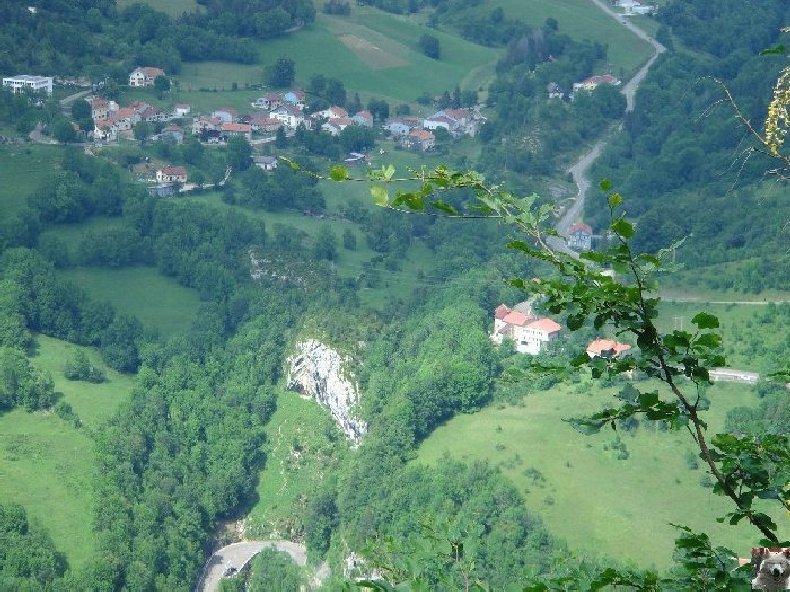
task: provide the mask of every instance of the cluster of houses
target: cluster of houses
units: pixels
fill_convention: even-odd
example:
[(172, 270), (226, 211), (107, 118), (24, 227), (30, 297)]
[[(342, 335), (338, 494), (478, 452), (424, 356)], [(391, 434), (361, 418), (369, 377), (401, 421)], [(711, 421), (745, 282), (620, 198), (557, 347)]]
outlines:
[[(494, 330), (490, 336), (493, 342), (500, 345), (507, 339), (512, 340), (517, 352), (533, 355), (538, 355), (547, 348), (549, 344), (559, 337), (561, 326), (554, 320), (536, 315), (531, 302), (526, 301), (517, 304), (511, 308), (503, 303), (496, 307), (494, 314)], [(630, 345), (613, 340), (597, 338), (588, 344), (586, 351), (587, 355), (591, 358), (599, 357), (609, 359), (615, 359), (627, 354), (631, 348)]]
[(599, 86), (604, 85), (619, 86), (622, 82), (615, 77), (609, 74), (591, 76), (584, 80), (573, 84), (571, 93), (567, 93), (555, 82), (550, 82), (546, 89), (549, 99), (563, 99), (567, 98), (573, 100), (574, 94), (580, 91), (591, 92)]
[[(191, 109), (189, 104), (177, 104), (171, 113), (162, 111), (143, 101), (134, 101), (124, 108), (117, 103), (100, 97), (90, 96), (85, 99), (91, 105), (91, 116), (94, 122), (94, 129), (92, 134), (94, 141), (115, 141), (121, 137), (132, 137), (134, 126), (142, 121), (151, 122), (167, 122), (173, 119), (179, 119), (188, 115)], [(171, 125), (163, 128), (163, 134), (170, 135), (178, 144), (183, 140), (183, 131), (179, 126)]]
[(392, 138), (399, 142), (402, 147), (413, 150), (428, 151), (435, 148), (436, 140), (435, 131), (441, 128), (454, 138), (458, 138), (465, 135), (473, 137), (478, 133), (480, 126), (484, 124), (485, 120), (478, 109), (461, 108), (457, 109), (443, 109), (426, 118), (422, 118), (411, 116), (401, 116), (388, 119), (383, 126), (383, 129), (389, 132)]

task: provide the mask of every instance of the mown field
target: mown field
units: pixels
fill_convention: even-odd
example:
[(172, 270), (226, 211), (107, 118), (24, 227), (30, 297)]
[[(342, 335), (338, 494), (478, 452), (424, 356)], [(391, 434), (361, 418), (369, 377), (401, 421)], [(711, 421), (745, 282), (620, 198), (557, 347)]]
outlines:
[[(614, 432), (608, 429), (595, 436), (583, 436), (562, 419), (596, 411), (605, 403), (612, 403), (611, 394), (592, 387), (588, 382), (526, 395), (521, 406), (492, 406), (474, 414), (458, 416), (436, 430), (421, 446), (417, 462), (432, 463), (445, 454), (471, 461), (484, 460), (498, 466), (525, 496), (527, 505), (542, 516), (551, 532), (568, 542), (571, 549), (593, 554), (608, 554), (644, 567), (667, 568), (670, 564), (676, 532), (668, 523), (683, 524), (708, 533), (716, 544), (723, 544), (747, 556), (756, 539), (755, 534), (745, 525), (734, 527), (717, 524), (715, 519), (729, 510), (727, 502), (699, 484), (705, 471), (689, 469), (686, 458), (693, 450), (687, 433), (654, 431), (641, 427), (635, 432)], [(746, 387), (731, 384), (715, 386), (709, 393), (712, 404), (708, 417), (711, 433), (722, 428), (726, 411), (735, 406), (757, 404), (757, 397)], [(619, 460), (611, 444), (619, 436), (630, 454), (628, 460)]]
[(177, 100), (197, 101), (202, 93), (191, 92), (201, 88), (230, 90), (233, 81), (242, 89), (245, 83), (262, 83), (264, 66), (274, 63), (279, 56), (287, 56), (295, 60), (297, 84), (306, 85), (312, 75), (321, 74), (341, 80), (349, 91), (361, 93), (363, 100), (373, 96), (396, 102), (412, 102), (424, 92), (434, 94), (453, 89), (460, 82), (464, 88), (478, 88), (488, 80), (498, 55), (496, 50), (475, 45), (450, 34), (437, 32), (442, 49), (442, 58), (438, 61), (423, 56), (417, 46), (418, 39), (427, 29), (417, 23), (367, 7), (354, 6), (350, 17), (339, 17), (317, 14), (316, 21), (304, 29), (280, 38), (260, 42), (261, 53), (260, 64), (246, 66), (213, 62), (185, 64), (179, 78), (181, 89)]
[(62, 148), (57, 146), (31, 145), (7, 145), (0, 147), (0, 204), (4, 217), (15, 213), (25, 205), (27, 199), (45, 178), (52, 175), (57, 168), (62, 154)]
[[(95, 502), (93, 487), (96, 475), (93, 446), (88, 430), (108, 418), (129, 393), (133, 379), (116, 373), (102, 364), (97, 352), (39, 334), (37, 351), (32, 360), (35, 366), (50, 372), (55, 382), (55, 390), (70, 404), (85, 425), (79, 430), (50, 411), (32, 413), (19, 409), (0, 415), (0, 500), (21, 503), (29, 515), (44, 525), (59, 550), (64, 553), (70, 566), (79, 567), (94, 553), (92, 526), (93, 507)], [(83, 350), (107, 374), (108, 382), (99, 385), (67, 381), (62, 374), (63, 363), (75, 350)]]

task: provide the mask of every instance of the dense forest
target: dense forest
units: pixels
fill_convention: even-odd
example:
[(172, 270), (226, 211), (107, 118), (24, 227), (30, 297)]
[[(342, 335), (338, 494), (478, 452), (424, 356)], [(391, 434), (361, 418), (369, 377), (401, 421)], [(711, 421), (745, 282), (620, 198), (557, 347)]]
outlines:
[[(687, 50), (666, 52), (637, 93), (638, 108), (626, 117), (623, 135), (619, 135), (595, 166), (593, 176), (618, 179), (618, 188), (631, 197), (630, 213), (640, 221), (639, 248), (653, 251), (687, 236), (677, 255), (692, 266), (756, 258), (772, 269), (771, 274), (756, 273), (740, 279), (734, 271), (729, 286), (746, 284), (760, 289), (787, 285), (783, 228), (790, 211), (781, 187), (764, 175), (771, 167), (768, 158), (749, 147), (749, 134), (743, 122), (735, 116), (737, 109), (758, 128), (771, 94), (771, 87), (783, 63), (782, 57), (757, 55), (778, 42), (781, 26), (790, 20), (790, 8), (785, 1), (762, 2), (759, 11), (746, 15), (740, 2), (717, 2), (694, 1), (668, 4), (655, 16)], [(598, 201), (590, 201), (587, 214), (601, 224), (604, 209)], [(723, 89), (729, 90), (736, 104), (729, 103)]]
[(173, 18), (142, 3), (138, 3), (119, 9), (113, 0), (91, 0), (68, 2), (44, 2), (29, 11), (29, 1), (11, 0), (0, 5), (0, 22), (5, 23), (0, 35), (0, 72), (25, 72), (44, 75), (88, 75), (98, 82), (107, 76), (124, 85), (130, 70), (141, 64), (163, 68), (167, 74), (179, 74), (181, 63), (213, 59), (244, 63), (257, 63), (260, 51), (254, 41), (284, 34), (287, 30), (310, 23), (314, 18), (314, 9), (309, 1), (284, 0), (251, 2), (217, 1), (201, 2), (205, 10)]

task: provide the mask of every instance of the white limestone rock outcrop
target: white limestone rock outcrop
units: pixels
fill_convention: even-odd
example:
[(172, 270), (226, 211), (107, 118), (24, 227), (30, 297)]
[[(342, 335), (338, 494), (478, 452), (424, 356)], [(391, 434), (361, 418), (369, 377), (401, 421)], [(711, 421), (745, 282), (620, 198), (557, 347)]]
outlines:
[(344, 369), (345, 360), (338, 352), (318, 340), (310, 339), (296, 343), (295, 353), (288, 360), (287, 386), (289, 390), (294, 390), (326, 407), (340, 428), (353, 443), (358, 444), (367, 430), (367, 423), (354, 417), (351, 412), (359, 397), (358, 388), (351, 374)]

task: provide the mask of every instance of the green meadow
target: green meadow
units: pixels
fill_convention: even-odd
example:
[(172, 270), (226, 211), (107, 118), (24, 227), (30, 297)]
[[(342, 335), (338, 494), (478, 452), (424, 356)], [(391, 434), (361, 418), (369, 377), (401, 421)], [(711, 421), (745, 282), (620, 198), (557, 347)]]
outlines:
[(296, 517), (304, 514), (305, 501), (320, 484), (324, 478), (329, 476), (341, 461), (342, 449), (346, 447), (345, 437), (339, 432), (326, 411), (315, 402), (303, 399), (296, 393), (283, 391), (278, 394), (276, 410), (266, 427), (267, 436), (265, 468), (260, 472), (254, 503), (245, 520), (246, 535), (251, 538), (275, 538), (301, 535), (302, 524)]
[[(133, 383), (133, 378), (117, 374), (104, 365), (95, 351), (38, 334), (36, 353), (31, 359), (36, 367), (50, 372), (55, 382), (55, 390), (70, 404), (84, 425), (79, 430), (50, 411), (32, 413), (19, 409), (0, 415), (0, 500), (16, 502), (24, 506), (30, 516), (38, 521), (47, 529), (59, 551), (64, 552), (70, 567), (78, 567), (87, 561), (94, 551), (92, 525), (93, 506), (95, 502), (93, 486), (96, 476), (93, 446), (89, 433), (91, 428), (108, 418), (127, 396)], [(61, 372), (65, 361), (75, 350), (82, 350), (107, 374), (108, 381), (99, 385), (67, 381)]]
[(695, 330), (691, 320), (696, 313), (703, 311), (716, 315), (719, 319), (724, 351), (728, 366), (764, 374), (780, 370), (782, 363), (781, 352), (786, 352), (790, 331), (790, 320), (780, 315), (772, 315), (768, 304), (760, 302), (752, 304), (714, 304), (698, 302), (662, 302), (658, 326), (664, 331), (679, 329), (690, 331)]
[(560, 31), (577, 40), (587, 39), (608, 45), (608, 57), (612, 74), (630, 76), (653, 54), (650, 45), (638, 38), (615, 20), (588, 0), (495, 0), (485, 4), (485, 11), (489, 11), (498, 5), (503, 8), (507, 17), (520, 19), (532, 26), (539, 27), (549, 18), (554, 18), (558, 23)]
[[(571, 549), (593, 554), (608, 554), (644, 567), (667, 568), (670, 564), (676, 531), (670, 526), (671, 522), (707, 532), (715, 544), (722, 544), (745, 555), (756, 541), (754, 532), (744, 524), (734, 527), (718, 524), (715, 519), (730, 509), (725, 500), (699, 484), (706, 474), (702, 469), (690, 470), (686, 458), (693, 451), (687, 432), (660, 432), (640, 426), (635, 432), (605, 430), (589, 437), (578, 433), (562, 419), (598, 411), (603, 404), (613, 404), (612, 390), (605, 391), (583, 381), (576, 384), (557, 387), (550, 391), (529, 393), (518, 406), (491, 406), (477, 413), (457, 416), (436, 430), (421, 446), (416, 462), (433, 463), (445, 454), (470, 461), (485, 460), (499, 467), (525, 497), (527, 506), (541, 515), (552, 533), (567, 542)], [(732, 407), (756, 405), (758, 400), (748, 387), (726, 384), (710, 388), (711, 409), (707, 416), (711, 434), (722, 428), (726, 411)], [(625, 445), (630, 455), (627, 460), (618, 460), (612, 445), (618, 436)]]
[(314, 74), (341, 79), (350, 92), (359, 92), (364, 98), (375, 96), (397, 102), (412, 102), (424, 92), (434, 94), (453, 89), (456, 84), (463, 83), (464, 88), (478, 88), (490, 78), (498, 53), (495, 49), (481, 47), (447, 33), (437, 32), (442, 49), (442, 57), (438, 61), (425, 57), (417, 47), (418, 38), (428, 30), (417, 23), (367, 7), (354, 6), (350, 17), (339, 17), (317, 14), (315, 23), (301, 30), (280, 38), (260, 42), (261, 64), (244, 65), (209, 62), (186, 64), (178, 77), (181, 87), (178, 100), (195, 101), (194, 91), (201, 88), (223, 90), (229, 90), (235, 81), (240, 89), (247, 83), (262, 83), (264, 67), (275, 62), (278, 57), (287, 56), (295, 60), (297, 84), (305, 85)]
[(97, 300), (109, 301), (119, 311), (133, 315), (141, 321), (146, 329), (154, 331), (165, 337), (175, 334), (187, 329), (196, 315), (200, 302), (196, 292), (180, 285), (173, 279), (161, 275), (155, 268), (145, 267), (133, 267), (118, 269), (96, 268), (75, 268), (60, 271), (61, 276), (74, 282), (90, 296)]
[(59, 165), (63, 148), (57, 146), (35, 145), (7, 145), (0, 147), (0, 204), (5, 215), (13, 214), (25, 206), (27, 199), (45, 178), (52, 175)]

